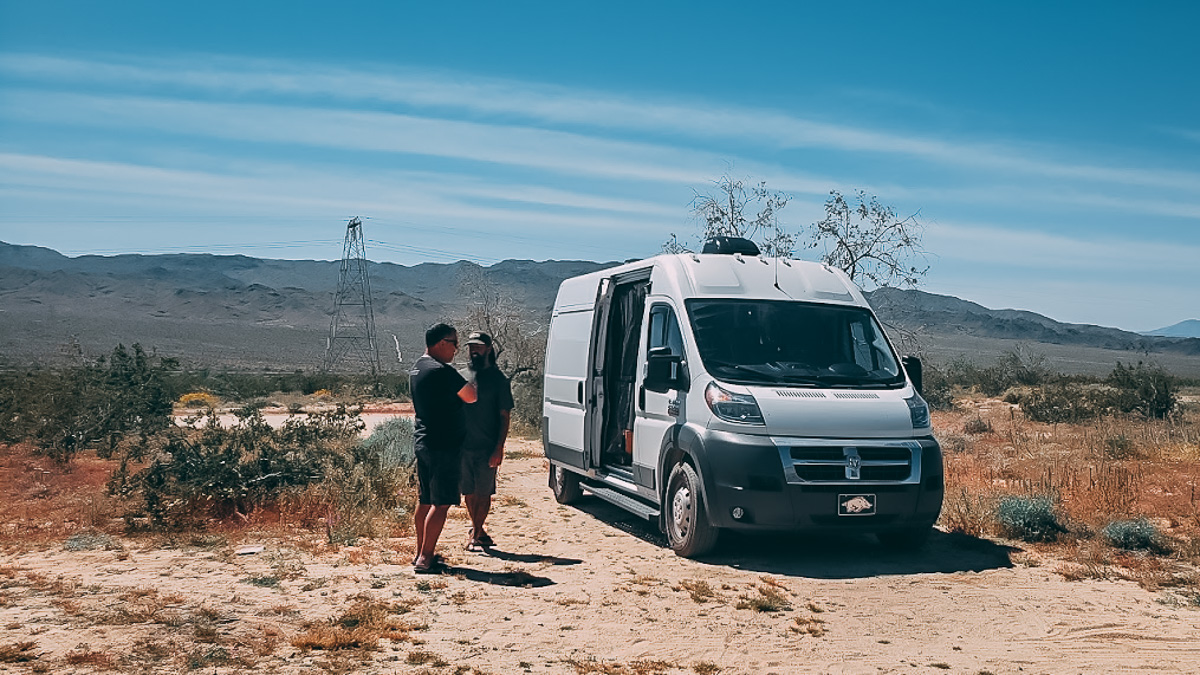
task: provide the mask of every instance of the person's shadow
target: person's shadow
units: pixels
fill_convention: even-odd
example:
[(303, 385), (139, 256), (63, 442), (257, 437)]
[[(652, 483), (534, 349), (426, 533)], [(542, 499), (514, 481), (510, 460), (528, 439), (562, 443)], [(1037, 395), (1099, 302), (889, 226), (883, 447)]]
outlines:
[(521, 570), (498, 572), (492, 572), (454, 565), (447, 565), (440, 574), (460, 577), (472, 581), (507, 587), (539, 588), (556, 584), (551, 578), (534, 575)]
[[(1012, 567), (1011, 554), (1020, 549), (986, 539), (963, 534), (947, 533), (935, 530), (923, 547), (910, 551), (890, 549), (877, 542), (872, 535), (853, 533), (826, 534), (758, 533), (722, 532), (715, 550), (696, 560), (703, 563), (772, 574), (823, 579), (846, 579), (906, 574), (975, 572)], [(608, 525), (656, 546), (668, 548), (668, 541), (656, 525), (595, 497), (587, 496), (575, 504), (576, 508)]]
[(548, 563), (555, 566), (575, 565), (580, 564), (583, 560), (571, 558), (564, 558), (553, 556), (537, 554), (527, 554), (507, 552), (494, 547), (486, 547), (483, 552), (488, 556), (508, 562), (531, 563)]

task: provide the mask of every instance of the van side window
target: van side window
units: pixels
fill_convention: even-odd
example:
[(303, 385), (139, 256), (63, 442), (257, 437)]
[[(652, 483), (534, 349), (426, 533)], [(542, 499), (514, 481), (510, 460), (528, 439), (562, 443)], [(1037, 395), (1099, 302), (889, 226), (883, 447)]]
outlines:
[(668, 347), (672, 355), (684, 356), (683, 341), (679, 325), (672, 308), (666, 305), (654, 305), (651, 311), (648, 333), (647, 349), (653, 349), (661, 347)]

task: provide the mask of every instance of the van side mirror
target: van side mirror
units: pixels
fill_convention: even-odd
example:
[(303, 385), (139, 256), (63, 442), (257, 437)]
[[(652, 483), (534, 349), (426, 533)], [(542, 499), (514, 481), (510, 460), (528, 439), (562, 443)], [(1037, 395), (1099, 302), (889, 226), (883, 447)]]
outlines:
[(686, 390), (688, 385), (682, 364), (682, 356), (670, 353), (669, 347), (659, 347), (650, 350), (647, 357), (647, 373), (644, 383), (645, 389), (658, 393), (665, 393), (672, 389)]
[(921, 360), (918, 356), (902, 356), (901, 363), (918, 394), (923, 394), (923, 373)]

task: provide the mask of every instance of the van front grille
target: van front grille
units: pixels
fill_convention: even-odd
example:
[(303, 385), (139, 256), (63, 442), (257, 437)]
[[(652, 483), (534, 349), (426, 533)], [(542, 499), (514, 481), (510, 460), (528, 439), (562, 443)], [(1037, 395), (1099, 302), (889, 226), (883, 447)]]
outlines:
[(783, 456), (790, 464), (795, 476), (791, 482), (810, 483), (840, 483), (861, 481), (906, 483), (919, 480), (920, 447), (905, 443), (856, 446), (831, 442), (787, 446)]

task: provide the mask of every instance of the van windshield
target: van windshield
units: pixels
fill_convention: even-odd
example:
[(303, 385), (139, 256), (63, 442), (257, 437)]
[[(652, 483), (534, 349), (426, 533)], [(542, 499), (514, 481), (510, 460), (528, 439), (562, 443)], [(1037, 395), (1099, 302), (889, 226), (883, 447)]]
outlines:
[(693, 299), (685, 303), (701, 359), (707, 371), (720, 379), (731, 383), (863, 388), (895, 387), (905, 383), (902, 371), (880, 327), (870, 312), (861, 308), (786, 301), (727, 299)]

